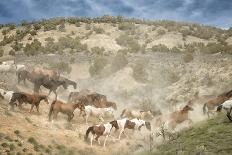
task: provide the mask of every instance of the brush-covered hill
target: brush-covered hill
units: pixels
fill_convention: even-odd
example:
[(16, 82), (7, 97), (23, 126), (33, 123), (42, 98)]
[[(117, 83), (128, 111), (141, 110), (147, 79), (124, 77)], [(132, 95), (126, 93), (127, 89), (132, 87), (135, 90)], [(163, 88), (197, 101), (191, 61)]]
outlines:
[(220, 113), (222, 114), (217, 115), (217, 116), (205, 121), (199, 122), (199, 123), (194, 125), (194, 126), (179, 132), (175, 139), (164, 143), (156, 148), (156, 151), (148, 153), (144, 153), (144, 155), (163, 155), (170, 154), (168, 155), (179, 154), (199, 154), (206, 155), (204, 154), (210, 155), (223, 154), (231, 154), (232, 149), (231, 145), (232, 141), (231, 134), (232, 136), (231, 123), (225, 115), (225, 114)]
[(218, 28), (196, 24), (168, 21), (148, 21), (136, 19), (126, 19), (120, 16), (117, 17), (107, 16), (92, 18), (77, 17), (69, 18), (55, 18), (31, 22), (23, 21), (19, 25), (11, 24), (4, 24), (0, 25), (0, 43), (1, 47), (0, 51), (0, 55), (14, 55), (18, 53), (24, 53), (27, 55), (35, 55), (41, 53), (59, 53), (61, 54), (67, 52), (73, 53), (78, 52), (85, 52), (101, 54), (104, 53), (115, 53), (119, 51), (136, 53), (140, 52), (144, 53), (149, 52), (195, 52), (214, 53), (223, 52), (230, 53), (232, 48), (232, 29), (226, 30)]

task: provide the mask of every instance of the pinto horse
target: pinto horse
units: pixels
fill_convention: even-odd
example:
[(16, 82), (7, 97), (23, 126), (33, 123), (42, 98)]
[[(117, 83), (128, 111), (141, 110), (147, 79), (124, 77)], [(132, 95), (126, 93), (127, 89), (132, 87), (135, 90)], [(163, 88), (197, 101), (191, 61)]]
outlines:
[(227, 115), (226, 115), (231, 122), (232, 122), (231, 111), (232, 113), (232, 100), (228, 100), (226, 101), (222, 104), (217, 107), (217, 111), (220, 112), (223, 108), (227, 113)]
[(66, 104), (60, 101), (56, 100), (52, 102), (49, 113), (49, 120), (50, 122), (52, 118), (51, 117), (53, 113), (53, 119), (57, 119), (57, 116), (60, 111), (62, 113), (68, 115), (68, 121), (71, 121), (72, 120), (74, 116), (74, 112), (76, 108), (79, 108), (80, 110), (80, 115), (83, 114), (81, 115), (85, 116), (85, 107), (82, 103), (70, 104)]
[(151, 126), (150, 122), (145, 121), (141, 119), (136, 118), (131, 120), (126, 119), (128, 118), (124, 118), (120, 120), (116, 120), (118, 127), (118, 128), (120, 131), (118, 138), (119, 141), (121, 137), (122, 132), (123, 133), (125, 134), (124, 130), (127, 129), (131, 129), (140, 131), (143, 126), (146, 126), (147, 130), (151, 131)]
[[(207, 112), (208, 118), (210, 113), (212, 114), (214, 109), (216, 109), (214, 108), (220, 105), (231, 98), (232, 96), (232, 90), (229, 91), (224, 93), (223, 93), (215, 98), (210, 100), (203, 105), (203, 113), (206, 114)], [(206, 110), (207, 108), (208, 110), (208, 111)]]
[(100, 142), (99, 137), (104, 135), (105, 137), (104, 143), (103, 145), (105, 148), (106, 142), (108, 137), (110, 136), (113, 137), (109, 134), (111, 134), (111, 131), (114, 126), (115, 129), (119, 129), (117, 122), (115, 120), (110, 122), (109, 123), (97, 125), (92, 126), (87, 129), (85, 136), (85, 140), (87, 141), (89, 134), (90, 133), (92, 134), (90, 142), (91, 142), (91, 146), (92, 148), (92, 143), (95, 135), (96, 135), (95, 140), (98, 141), (98, 142), (100, 146)]
[(9, 106), (10, 104), (13, 110), (14, 106), (14, 105), (17, 100), (19, 104), (19, 108), (21, 109), (21, 105), (24, 103), (28, 103), (31, 104), (31, 108), (29, 112), (31, 113), (33, 109), (34, 106), (36, 106), (37, 111), (39, 114), (39, 105), (42, 100), (43, 100), (48, 104), (49, 104), (48, 99), (46, 95), (30, 94), (29, 94), (22, 92), (14, 92), (9, 103)]
[(184, 107), (184, 108), (178, 111), (176, 111), (172, 113), (171, 113), (169, 118), (170, 120), (169, 124), (173, 130), (177, 125), (178, 124), (179, 124), (187, 120), (189, 120), (191, 123), (192, 121), (193, 120), (189, 119), (188, 115), (189, 111), (193, 111), (193, 108), (187, 105)]

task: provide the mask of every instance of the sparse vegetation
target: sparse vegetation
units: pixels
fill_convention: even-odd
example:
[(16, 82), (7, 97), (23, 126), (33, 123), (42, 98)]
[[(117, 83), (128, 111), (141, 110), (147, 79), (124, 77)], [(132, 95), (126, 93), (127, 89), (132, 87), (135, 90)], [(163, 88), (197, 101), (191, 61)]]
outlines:
[(103, 58), (105, 57), (100, 56), (96, 58), (95, 58), (92, 63), (89, 69), (89, 71), (90, 75), (94, 77), (95, 76), (100, 75), (101, 72), (104, 68), (108, 62), (107, 59)]

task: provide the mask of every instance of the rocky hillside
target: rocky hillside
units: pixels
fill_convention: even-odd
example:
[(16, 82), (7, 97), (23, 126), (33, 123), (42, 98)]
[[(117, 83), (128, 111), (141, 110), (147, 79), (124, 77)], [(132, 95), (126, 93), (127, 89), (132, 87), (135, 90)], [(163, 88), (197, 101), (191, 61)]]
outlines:
[(117, 51), (121, 51), (125, 53), (132, 53), (163, 52), (184, 52), (191, 53), (195, 52), (212, 53), (216, 53), (220, 52), (231, 53), (232, 33), (231, 29), (225, 30), (218, 28), (195, 24), (170, 21), (149, 21), (133, 19), (126, 19), (120, 16), (116, 17), (106, 16), (95, 18), (56, 18), (32, 22), (23, 21), (19, 25), (9, 24), (0, 25), (0, 35), (1, 55), (8, 54), (12, 55), (24, 53), (27, 55), (36, 55), (40, 53), (72, 53), (85, 51), (89, 53), (102, 54), (116, 53)]

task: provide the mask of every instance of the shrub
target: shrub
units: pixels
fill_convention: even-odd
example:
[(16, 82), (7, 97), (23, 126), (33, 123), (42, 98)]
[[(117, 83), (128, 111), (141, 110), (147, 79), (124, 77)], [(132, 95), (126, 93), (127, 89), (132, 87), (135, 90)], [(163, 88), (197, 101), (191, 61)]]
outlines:
[(43, 49), (41, 44), (37, 39), (33, 39), (35, 40), (30, 44), (28, 42), (24, 48), (24, 52), (27, 56), (31, 56), (39, 54), (42, 50)]
[(51, 68), (54, 69), (58, 70), (58, 72), (64, 72), (69, 74), (70, 73), (72, 69), (70, 65), (68, 63), (64, 62), (58, 62), (60, 63), (51, 64)]
[(170, 50), (166, 45), (160, 44), (158, 45), (157, 45), (152, 46), (151, 50), (154, 52), (169, 52)]
[(34, 145), (38, 145), (38, 143), (34, 137), (30, 137), (29, 139), (28, 137), (28, 142)]
[(80, 22), (76, 22), (78, 23), (75, 23), (76, 27), (81, 27), (81, 23)]
[(89, 69), (89, 72), (92, 77), (100, 74), (101, 72), (104, 68), (108, 62), (107, 59), (106, 59), (102, 57), (98, 57), (94, 59)]
[(9, 51), (9, 55), (14, 56), (15, 56), (15, 51), (13, 49)]
[(102, 55), (105, 50), (104, 47), (94, 47), (92, 48), (91, 49), (92, 53), (95, 54)]
[(9, 32), (9, 29), (4, 29), (3, 31), (2, 29), (2, 34), (5, 35)]
[(135, 63), (134, 67), (133, 65), (133, 76), (136, 81), (141, 82), (147, 82), (148, 76), (148, 75), (145, 69), (147, 62), (144, 60), (137, 60)]
[(52, 37), (48, 37), (44, 39), (46, 40), (44, 41), (50, 42), (54, 42), (54, 39)]
[(16, 25), (13, 23), (12, 23), (8, 25), (10, 31), (11, 30), (12, 30), (16, 28)]
[(136, 52), (140, 50), (141, 48), (137, 40), (136, 40), (129, 36), (124, 34), (125, 35), (121, 35), (117, 38), (116, 39), (117, 44), (121, 45), (122, 46), (127, 47), (130, 52)]
[(86, 24), (85, 27), (86, 30), (91, 30), (92, 29), (90, 24)]
[(34, 30), (31, 30), (29, 33), (33, 36), (34, 36), (38, 33)]
[(0, 42), (0, 45), (5, 46), (7, 44), (11, 43), (14, 39), (16, 37), (12, 36), (8, 36), (10, 37), (4, 36), (3, 40)]
[(164, 35), (166, 33), (165, 30), (159, 29), (157, 31), (158, 36)]
[(117, 53), (117, 54), (113, 59), (111, 65), (111, 71), (113, 71), (114, 72), (119, 70), (126, 66), (128, 63), (128, 61), (126, 57), (123, 53)]
[(59, 25), (58, 29), (59, 31), (63, 32), (67, 31), (65, 29), (65, 22), (63, 22)]
[(21, 22), (21, 26), (26, 26), (30, 24), (26, 21), (26, 20), (22, 20)]
[(186, 63), (191, 62), (194, 58), (192, 53), (188, 53), (183, 56), (183, 61)]
[(4, 54), (4, 50), (0, 48), (0, 56), (1, 58)]
[(36, 23), (33, 25), (34, 29), (35, 31), (36, 29), (36, 31), (41, 29), (41, 24), (37, 23)]
[(103, 28), (97, 27), (94, 26), (93, 29), (94, 32), (95, 30), (95, 33), (99, 34), (103, 34), (105, 31)]
[(170, 52), (176, 53), (180, 53), (181, 51), (179, 48), (175, 47), (174, 47), (170, 49)]
[(122, 22), (124, 23), (119, 23), (118, 28), (120, 30), (130, 30), (135, 29), (135, 25), (132, 23), (126, 22)]
[(56, 25), (52, 23), (46, 23), (44, 26), (44, 33), (45, 31), (56, 30)]

